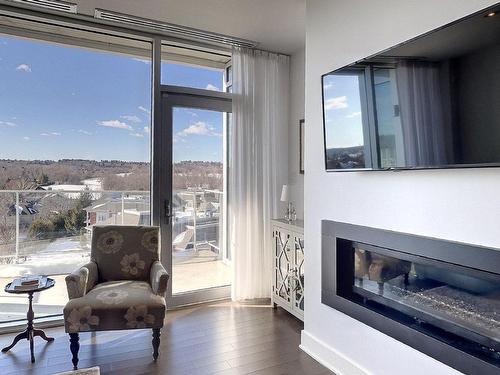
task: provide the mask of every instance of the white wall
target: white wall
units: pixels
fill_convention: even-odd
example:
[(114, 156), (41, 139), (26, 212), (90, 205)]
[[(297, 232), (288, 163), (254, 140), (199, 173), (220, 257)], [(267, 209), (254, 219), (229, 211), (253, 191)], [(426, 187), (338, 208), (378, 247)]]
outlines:
[(500, 169), (429, 170), (425, 171), (326, 173), (324, 169), (320, 75), (496, 3), (492, 0), (307, 0), (306, 49), (306, 117), (305, 233), (307, 248), (306, 259), (305, 328), (302, 338), (302, 347), (340, 374), (368, 373), (385, 375), (398, 374), (455, 374), (454, 370), (423, 354), (325, 305), (320, 303), (320, 219), (328, 219), (500, 248)]
[(299, 120), (304, 119), (305, 109), (305, 49), (302, 49), (291, 55), (290, 72), (290, 89), (289, 144), (289, 179), (291, 199), (296, 208), (298, 219), (304, 219), (304, 174), (299, 174)]

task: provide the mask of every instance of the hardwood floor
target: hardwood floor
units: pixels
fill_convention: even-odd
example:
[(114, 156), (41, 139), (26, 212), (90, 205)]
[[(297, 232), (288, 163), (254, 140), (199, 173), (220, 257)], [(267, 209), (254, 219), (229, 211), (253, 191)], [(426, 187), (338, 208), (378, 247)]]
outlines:
[[(157, 363), (152, 362), (151, 330), (140, 330), (88, 333), (80, 335), (80, 359), (79, 368), (99, 366), (102, 374), (148, 374), (201, 375), (205, 374), (228, 375), (250, 374), (255, 375), (293, 374), (321, 375), (333, 374), (299, 349), (301, 322), (279, 308), (275, 310), (265, 305), (238, 304), (230, 302), (209, 304), (168, 312), (165, 325), (162, 330), (160, 352)], [(50, 374), (71, 370), (71, 357), (69, 349), (69, 339), (62, 328), (46, 329), (46, 333), (56, 338), (54, 342), (48, 343), (38, 338), (35, 342), (36, 364), (30, 364), (28, 343), (24, 340), (8, 353), (0, 353), (0, 374)], [(14, 335), (2, 335), (0, 339), (0, 347), (8, 345)]]

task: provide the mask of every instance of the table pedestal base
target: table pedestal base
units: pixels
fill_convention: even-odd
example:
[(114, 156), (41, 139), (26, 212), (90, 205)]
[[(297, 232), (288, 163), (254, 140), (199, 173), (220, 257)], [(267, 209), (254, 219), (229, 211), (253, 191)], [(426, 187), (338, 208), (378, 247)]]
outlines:
[(12, 344), (2, 349), (2, 352), (6, 352), (13, 348), (19, 341), (23, 339), (27, 339), (30, 343), (31, 361), (33, 363), (35, 362), (34, 351), (34, 342), (33, 344), (34, 337), (40, 337), (46, 341), (51, 343), (55, 339), (51, 337), (47, 337), (43, 330), (35, 329), (30, 330), (26, 329), (26, 330), (16, 336), (13, 341)]
[(29, 292), (29, 307), (27, 315), (27, 319), (28, 321), (26, 330), (17, 335), (13, 340), (12, 344), (2, 349), (2, 352), (6, 352), (13, 348), (19, 341), (23, 339), (27, 339), (30, 344), (31, 362), (33, 363), (35, 362), (34, 351), (34, 337), (40, 337), (48, 342), (54, 341), (54, 338), (50, 337), (47, 337), (43, 330), (33, 328), (33, 321), (34, 315), (32, 305), (33, 292)]

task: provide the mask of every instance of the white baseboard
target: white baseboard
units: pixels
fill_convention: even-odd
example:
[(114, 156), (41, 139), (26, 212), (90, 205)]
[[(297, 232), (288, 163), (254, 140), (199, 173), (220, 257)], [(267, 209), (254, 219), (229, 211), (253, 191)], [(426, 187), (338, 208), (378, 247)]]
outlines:
[(315, 337), (304, 330), (301, 330), (301, 340), (300, 349), (337, 375), (370, 375), (371, 373), (357, 365), (351, 360), (335, 349)]

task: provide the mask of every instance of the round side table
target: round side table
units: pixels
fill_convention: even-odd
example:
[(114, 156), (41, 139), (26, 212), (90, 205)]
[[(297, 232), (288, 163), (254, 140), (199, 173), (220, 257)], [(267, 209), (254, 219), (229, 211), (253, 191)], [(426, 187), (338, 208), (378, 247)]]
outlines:
[(53, 287), (55, 285), (55, 281), (51, 278), (47, 278), (46, 284), (42, 287), (30, 290), (9, 290), (11, 283), (10, 283), (5, 286), (5, 292), (15, 294), (28, 294), (29, 304), (27, 315), (27, 326), (26, 330), (17, 335), (13, 340), (12, 344), (2, 349), (2, 352), (6, 352), (13, 348), (21, 339), (27, 339), (30, 345), (31, 361), (33, 363), (35, 362), (34, 349), (34, 337), (38, 336), (47, 341), (48, 342), (54, 341), (55, 338), (47, 337), (43, 330), (33, 328), (34, 313), (32, 304), (33, 294), (37, 292), (40, 292)]

